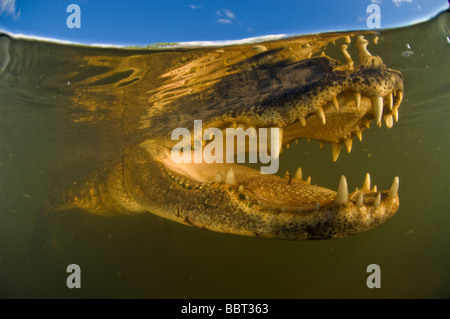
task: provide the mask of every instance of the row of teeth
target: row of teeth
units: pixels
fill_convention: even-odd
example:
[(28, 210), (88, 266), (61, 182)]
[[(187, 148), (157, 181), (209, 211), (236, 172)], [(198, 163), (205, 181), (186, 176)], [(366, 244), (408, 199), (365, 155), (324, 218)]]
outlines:
[[(374, 118), (377, 125), (381, 126), (381, 122), (382, 116), (384, 119), (387, 127), (390, 128), (393, 126), (393, 120), (398, 121), (398, 109), (402, 101), (403, 97), (403, 91), (399, 90), (398, 92), (394, 90), (393, 93), (389, 94), (384, 97), (377, 95), (370, 98), (373, 108)], [(318, 117), (322, 124), (326, 125), (326, 117), (323, 108), (319, 107), (315, 114)], [(361, 92), (354, 92), (353, 95), (356, 107), (359, 109), (361, 101)], [(391, 113), (383, 116), (384, 102), (386, 99), (386, 103)], [(339, 110), (339, 106), (338, 101), (335, 96), (331, 101), (336, 110)], [(300, 118), (299, 120), (303, 127), (306, 125), (306, 121), (304, 118)], [(394, 96), (398, 96), (398, 97), (396, 102), (394, 106)]]
[[(381, 127), (381, 119), (383, 118), (386, 124), (387, 128), (392, 128), (394, 121), (398, 123), (398, 110), (403, 98), (403, 90), (398, 90), (384, 97), (380, 96), (374, 96), (370, 98), (371, 102), (372, 102), (375, 121), (377, 125)], [(332, 159), (335, 163), (340, 155), (341, 144), (335, 143), (331, 143)], [(279, 150), (278, 153), (272, 155), (273, 159), (277, 159), (282, 151), (283, 128), (279, 128), (280, 131), (279, 140), (274, 148)], [(322, 107), (320, 107), (315, 114), (324, 126), (326, 123), (326, 117)], [(350, 136), (344, 140), (344, 144), (348, 153), (350, 153), (352, 148), (352, 137)], [(257, 128), (243, 124), (232, 123), (234, 129), (241, 128), (245, 131), (248, 128), (253, 128), (255, 132), (257, 132)], [(356, 107), (359, 108), (361, 101), (361, 93), (355, 92), (353, 95)], [(336, 110), (339, 110), (339, 106), (337, 98), (335, 96), (331, 101)], [(359, 140), (362, 141), (362, 130), (358, 129), (355, 133)], [(385, 100), (390, 113), (383, 115), (384, 107), (384, 102)], [(306, 122), (305, 118), (300, 118), (299, 121), (302, 126), (306, 126)], [(202, 146), (204, 147), (208, 141), (202, 139)], [(369, 128), (371, 122), (366, 122), (366, 127)], [(324, 143), (320, 141), (320, 148), (323, 148)], [(398, 97), (394, 106), (394, 104), (394, 96)], [(289, 143), (284, 146), (289, 149)], [(209, 139), (213, 139), (211, 135)], [(294, 141), (298, 142), (298, 138)], [(271, 149), (270, 145), (268, 148)]]
[[(335, 203), (342, 205), (346, 205), (349, 200), (353, 200), (358, 208), (362, 208), (364, 201), (364, 192), (378, 192), (375, 200), (372, 204), (374, 208), (378, 208), (381, 203), (381, 193), (377, 191), (377, 187), (376, 185), (370, 190), (371, 179), (369, 173), (367, 173), (361, 190), (360, 192), (357, 188), (350, 199), (349, 195), (347, 181), (344, 175), (341, 176), (335, 200)], [(217, 173), (215, 180), (216, 183), (221, 183), (225, 182), (226, 185), (238, 186), (232, 167), (227, 172), (224, 179), (221, 173)], [(388, 193), (388, 200), (393, 200), (398, 196), (399, 178), (395, 177)], [(302, 181), (302, 172), (301, 168), (298, 168), (294, 177)], [(238, 193), (244, 193), (244, 186), (239, 184), (238, 189)], [(320, 210), (320, 204), (316, 202), (315, 210)], [(307, 185), (311, 183), (311, 177), (310, 175), (306, 181)], [(245, 200), (250, 200), (249, 196), (245, 194)], [(258, 200), (258, 205), (262, 204), (260, 200)], [(301, 206), (298, 211), (302, 211)]]

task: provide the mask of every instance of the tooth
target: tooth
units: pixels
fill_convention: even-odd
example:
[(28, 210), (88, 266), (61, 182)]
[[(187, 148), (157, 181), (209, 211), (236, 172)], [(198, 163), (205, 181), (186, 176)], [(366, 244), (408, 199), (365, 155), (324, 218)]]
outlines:
[(311, 184), (311, 176), (309, 176), (306, 181), (307, 184)]
[(354, 95), (354, 99), (356, 107), (358, 108), (360, 107), (361, 97), (361, 93), (357, 92), (355, 92)]
[(400, 90), (398, 92), (398, 99), (399, 103), (398, 101), (398, 107), (401, 103), (403, 98), (403, 92), (404, 91)]
[(223, 178), (221, 174), (222, 173), (217, 173), (216, 177), (215, 178), (215, 182), (219, 183), (223, 182)]
[(392, 114), (395, 121), (396, 122), (398, 122), (398, 107), (394, 107), (391, 113)]
[(362, 141), (362, 131), (358, 130), (356, 133), (357, 137), (358, 137), (359, 141)]
[(350, 36), (345, 36), (345, 42), (349, 44), (351, 43), (351, 39)]
[(305, 118), (300, 118), (300, 122), (303, 127), (306, 126), (306, 122)]
[(296, 138), (295, 141), (296, 145), (298, 142), (298, 138)]
[(369, 173), (366, 174), (366, 175), (362, 189), (369, 190), (370, 190), (371, 179)]
[(295, 178), (302, 180), (302, 171), (301, 167), (299, 167), (296, 172), (295, 174)]
[(370, 127), (370, 121), (365, 123), (365, 127), (369, 129)]
[(364, 63), (366, 58), (372, 56), (370, 52), (367, 49), (368, 41), (362, 35), (358, 35), (360, 36), (357, 36), (357, 40), (356, 42), (359, 52), (360, 65)]
[(242, 185), (241, 184), (238, 188), (238, 192), (243, 193), (244, 191), (244, 186)]
[(332, 156), (333, 162), (336, 162), (337, 158), (338, 159), (340, 151), (340, 144), (331, 143), (333, 144), (331, 144), (332, 152)]
[(233, 127), (235, 131), (237, 127), (237, 123), (233, 123)]
[[(283, 130), (283, 128), (279, 128), (278, 130), (279, 134), (278, 135), (278, 139), (275, 139), (274, 143), (273, 148), (275, 151), (275, 153), (271, 155), (274, 160), (278, 159), (280, 152), (281, 154), (282, 148)], [(272, 144), (271, 146), (271, 151), (272, 149)], [(271, 136), (271, 140), (272, 142), (272, 138)], [(272, 133), (272, 130), (271, 131)]]
[(376, 198), (373, 204), (374, 207), (377, 208), (380, 206), (381, 202), (381, 195), (382, 194), (378, 193)]
[(399, 178), (397, 177), (395, 177), (392, 185), (388, 193), (388, 198), (393, 199), (397, 197), (399, 185)]
[(324, 142), (320, 141), (319, 144), (320, 149), (322, 149), (324, 145)]
[(388, 94), (387, 97), (387, 104), (390, 110), (392, 110), (393, 106), (393, 96), (392, 94)]
[(289, 149), (290, 148), (290, 144), (288, 142), (286, 145), (286, 149)]
[(390, 114), (388, 114), (383, 117), (386, 124), (387, 128), (392, 128), (393, 124), (393, 116)]
[(361, 194), (360, 192), (356, 202), (356, 206), (360, 208), (361, 206), (362, 208), (363, 202), (363, 196), (364, 198), (362, 191)]
[(231, 168), (227, 171), (225, 180), (226, 184), (235, 185), (237, 184), (236, 181), (233, 169)]
[(345, 146), (347, 150), (348, 153), (350, 153), (352, 148), (352, 140), (351, 138), (347, 138), (345, 141)]
[(336, 97), (333, 97), (332, 102), (336, 110), (339, 110), (339, 106), (338, 101)]
[(346, 204), (348, 200), (348, 188), (346, 179), (344, 175), (342, 175), (340, 179), (340, 180), (336, 197), (335, 201), (339, 204)]
[(342, 45), (341, 46), (341, 51), (343, 54), (346, 61), (347, 65), (349, 69), (353, 69), (354, 62), (353, 61), (350, 55), (347, 50), (348, 49), (348, 45), (344, 44)]
[(377, 187), (375, 184), (372, 190), (372, 192), (377, 192)]
[(319, 107), (319, 108), (316, 112), (316, 114), (319, 118), (323, 125), (324, 124), (326, 123), (326, 120), (324, 112), (322, 108), (323, 107)]
[(377, 125), (381, 123), (381, 119), (383, 112), (383, 100), (382, 96), (375, 96), (371, 98), (371, 99), (373, 107), (374, 117)]
[(373, 39), (373, 42), (376, 46), (378, 43), (379, 37), (377, 36), (376, 35)]

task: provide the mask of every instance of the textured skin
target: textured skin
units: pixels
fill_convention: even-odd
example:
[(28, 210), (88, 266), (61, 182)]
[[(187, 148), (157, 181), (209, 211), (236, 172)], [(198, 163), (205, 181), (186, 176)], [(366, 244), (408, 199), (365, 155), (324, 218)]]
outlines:
[[(184, 224), (221, 232), (243, 235), (290, 239), (316, 239), (339, 238), (367, 231), (383, 223), (394, 215), (399, 206), (398, 194), (389, 197), (387, 191), (380, 192), (381, 202), (375, 205), (377, 193), (366, 189), (350, 194), (347, 204), (336, 204), (336, 192), (312, 185), (298, 178), (282, 178), (270, 175), (261, 175), (258, 171), (233, 164), (212, 164), (208, 166), (178, 166), (172, 163), (168, 155), (175, 141), (170, 140), (170, 132), (177, 127), (193, 128), (193, 119), (203, 119), (203, 129), (210, 127), (226, 128), (238, 123), (246, 127), (285, 127), (283, 145), (296, 138), (313, 138), (326, 143), (342, 143), (348, 138), (354, 137), (369, 122), (373, 120), (371, 97), (386, 96), (403, 89), (403, 79), (401, 73), (387, 68), (378, 57), (365, 57), (359, 66), (352, 68), (326, 56), (296, 60), (285, 59), (267, 62), (270, 50), (233, 65), (230, 72), (204, 90), (179, 96), (164, 106), (164, 112), (152, 111), (149, 117), (149, 128), (111, 167), (80, 180), (73, 188), (59, 195), (52, 207), (58, 210), (78, 208), (97, 214), (149, 212)], [(236, 186), (214, 181), (216, 173), (226, 176), (230, 166), (235, 171)], [(328, 123), (323, 125), (315, 114), (320, 108), (324, 108)], [(362, 94), (361, 107), (356, 108), (352, 95), (354, 91)], [(339, 111), (333, 109), (331, 102), (334, 96), (339, 102)], [(393, 97), (394, 108), (398, 108), (402, 99)], [(360, 192), (364, 194), (362, 205), (356, 203)], [(299, 125), (302, 118), (307, 125)], [(384, 110), (389, 111), (385, 101)], [(232, 73), (233, 67), (239, 71)]]

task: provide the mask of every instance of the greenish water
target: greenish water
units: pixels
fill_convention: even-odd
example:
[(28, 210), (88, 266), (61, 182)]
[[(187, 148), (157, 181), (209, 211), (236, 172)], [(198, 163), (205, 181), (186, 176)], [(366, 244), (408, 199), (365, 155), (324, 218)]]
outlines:
[[(161, 75), (176, 63), (187, 63), (196, 53), (181, 50), (152, 52), (86, 48), (0, 38), (0, 297), (65, 298), (343, 298), (450, 298), (450, 291), (449, 142), (450, 98), (449, 61), (450, 14), (446, 13), (426, 23), (401, 29), (381, 31), (379, 45), (368, 47), (371, 52), (381, 56), (385, 64), (402, 72), (405, 79), (405, 97), (399, 111), (399, 120), (392, 129), (373, 127), (363, 134), (363, 143), (355, 140), (351, 154), (342, 153), (336, 164), (331, 161), (331, 151), (326, 147), (320, 150), (317, 142), (301, 141), (282, 153), (279, 172), (294, 171), (300, 165), (316, 184), (336, 190), (340, 175), (345, 174), (350, 188), (361, 187), (366, 172), (370, 172), (373, 183), (386, 190), (396, 175), (400, 177), (400, 209), (390, 221), (369, 232), (344, 239), (323, 241), (291, 241), (251, 238), (212, 232), (185, 226), (152, 215), (101, 217), (75, 210), (57, 213), (46, 213), (44, 204), (54, 189), (97, 168), (106, 167), (133, 139), (133, 132), (149, 123), (135, 105), (160, 107), (175, 92), (161, 86), (165, 79), (149, 77), (145, 70)], [(381, 269), (381, 289), (369, 289), (366, 285), (366, 266), (377, 263)], [(81, 289), (68, 289), (66, 268), (70, 263), (81, 266)], [(122, 126), (124, 118), (135, 126)], [(235, 49), (223, 48), (228, 53)]]

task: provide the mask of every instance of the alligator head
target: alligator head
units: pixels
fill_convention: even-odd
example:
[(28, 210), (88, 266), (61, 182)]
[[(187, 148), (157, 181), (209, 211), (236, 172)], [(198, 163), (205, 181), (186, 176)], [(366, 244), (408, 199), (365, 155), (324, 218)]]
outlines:
[[(380, 191), (371, 188), (368, 173), (362, 189), (349, 194), (346, 179), (342, 175), (337, 191), (309, 184), (311, 179), (304, 179), (300, 167), (295, 174), (283, 177), (261, 174), (259, 170), (233, 163), (176, 163), (170, 155), (178, 141), (172, 140), (171, 134), (176, 127), (188, 128), (194, 139), (194, 120), (202, 119), (201, 137), (209, 129), (216, 128), (223, 132), (228, 128), (256, 129), (248, 134), (258, 134), (260, 128), (279, 128), (281, 133), (272, 158), (278, 158), (283, 147), (301, 138), (314, 139), (332, 146), (332, 161), (337, 161), (342, 143), (350, 153), (354, 136), (361, 140), (363, 131), (373, 121), (380, 127), (383, 119), (389, 129), (398, 118), (398, 111), (403, 95), (403, 79), (400, 72), (387, 68), (379, 56), (372, 56), (366, 48), (368, 43), (363, 36), (357, 36), (356, 45), (359, 52), (359, 64), (355, 66), (347, 49), (351, 42), (350, 34), (331, 34), (323, 37), (289, 39), (282, 42), (265, 43), (255, 46), (245, 46), (210, 50), (203, 54), (189, 52), (190, 59), (178, 60), (158, 78), (165, 82), (147, 93), (147, 103), (151, 105), (139, 113), (139, 140), (125, 152), (105, 177), (90, 177), (77, 185), (84, 185), (67, 193), (59, 209), (79, 207), (94, 213), (104, 214), (113, 211), (130, 213), (149, 212), (184, 224), (221, 232), (270, 238), (303, 239), (339, 238), (367, 231), (383, 223), (395, 214), (399, 206), (398, 189), (399, 181), (396, 176), (390, 190)], [(340, 62), (325, 55), (323, 50), (329, 43), (343, 39), (347, 43), (339, 46), (346, 62)], [(201, 147), (206, 147), (213, 141), (203, 140)], [(233, 50), (234, 55), (225, 55)]]

